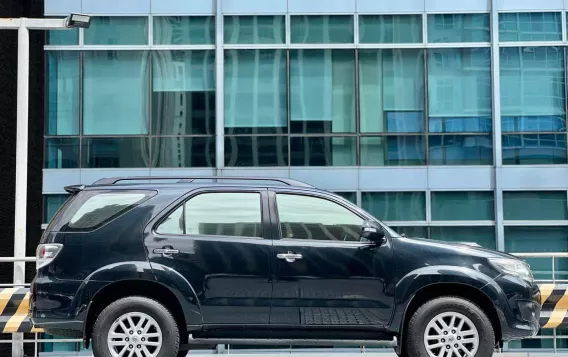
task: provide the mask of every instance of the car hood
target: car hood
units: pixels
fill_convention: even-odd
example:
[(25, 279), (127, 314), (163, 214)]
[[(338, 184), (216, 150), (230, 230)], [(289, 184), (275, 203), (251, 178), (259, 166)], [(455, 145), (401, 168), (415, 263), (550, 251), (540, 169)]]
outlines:
[(521, 260), (523, 259), (507, 253), (485, 248), (482, 247), (472, 242), (451, 242), (415, 237), (406, 237), (411, 241), (424, 245), (434, 248), (438, 247), (438, 248), (454, 250), (459, 251), (460, 254), (469, 254), (477, 256), (482, 256), (488, 258), (503, 258)]

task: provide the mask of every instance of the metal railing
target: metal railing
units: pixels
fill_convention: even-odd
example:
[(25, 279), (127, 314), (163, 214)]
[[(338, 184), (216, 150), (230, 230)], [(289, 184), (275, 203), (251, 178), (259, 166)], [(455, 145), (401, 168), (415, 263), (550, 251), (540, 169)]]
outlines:
[[(568, 258), (568, 252), (552, 252), (548, 253), (514, 253), (512, 254), (521, 258), (536, 259), (542, 259), (551, 258), (551, 269), (550, 271), (551, 279), (542, 279), (535, 276), (535, 281), (543, 283), (568, 283), (568, 271), (561, 271), (567, 277), (564, 279), (557, 279), (556, 275), (558, 272), (556, 268), (556, 263), (559, 258)], [(540, 273), (540, 270), (535, 272)], [(533, 274), (535, 271), (533, 268)]]

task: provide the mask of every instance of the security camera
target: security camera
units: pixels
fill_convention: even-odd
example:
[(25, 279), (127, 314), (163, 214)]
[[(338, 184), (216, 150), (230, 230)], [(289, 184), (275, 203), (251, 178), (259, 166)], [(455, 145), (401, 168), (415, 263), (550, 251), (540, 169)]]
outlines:
[(79, 14), (72, 14), (66, 18), (65, 25), (69, 28), (89, 28), (90, 24), (91, 17), (89, 15)]

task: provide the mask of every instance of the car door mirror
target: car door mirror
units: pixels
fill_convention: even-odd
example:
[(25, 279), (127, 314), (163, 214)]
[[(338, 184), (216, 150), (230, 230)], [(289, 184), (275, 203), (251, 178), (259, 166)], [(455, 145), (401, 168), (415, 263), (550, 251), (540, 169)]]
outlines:
[(385, 232), (382, 226), (373, 221), (367, 220), (363, 222), (361, 236), (366, 239), (379, 244), (383, 243), (385, 239)]

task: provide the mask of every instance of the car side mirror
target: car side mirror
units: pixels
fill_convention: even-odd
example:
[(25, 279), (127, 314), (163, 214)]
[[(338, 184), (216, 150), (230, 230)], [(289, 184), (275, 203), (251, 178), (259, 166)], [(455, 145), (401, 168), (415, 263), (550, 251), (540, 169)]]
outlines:
[(385, 233), (382, 227), (378, 223), (368, 220), (363, 221), (361, 236), (366, 239), (374, 242), (380, 244), (384, 242), (385, 238)]

